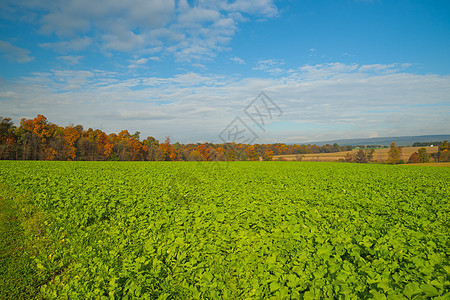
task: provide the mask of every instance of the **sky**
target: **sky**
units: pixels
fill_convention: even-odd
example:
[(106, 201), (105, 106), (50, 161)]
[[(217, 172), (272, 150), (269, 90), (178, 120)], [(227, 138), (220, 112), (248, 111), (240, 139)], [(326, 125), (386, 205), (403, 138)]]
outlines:
[(190, 143), (204, 142), (299, 143), (350, 138), (440, 134), (450, 134), (450, 2), (446, 0), (419, 1), (411, 0), (236, 0), (232, 1), (202, 0), (192, 1), (174, 0), (0, 0), (0, 116), (12, 118), (17, 126), (22, 118), (33, 118), (42, 113), (50, 122), (63, 126), (81, 124), (86, 128), (101, 129), (108, 134), (126, 129), (132, 134), (139, 130), (142, 139), (150, 135), (161, 141), (169, 136), (173, 142)]

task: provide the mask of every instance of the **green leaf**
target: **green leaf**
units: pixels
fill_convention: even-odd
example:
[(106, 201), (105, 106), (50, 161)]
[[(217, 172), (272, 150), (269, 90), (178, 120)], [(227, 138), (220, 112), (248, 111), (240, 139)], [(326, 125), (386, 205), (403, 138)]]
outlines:
[(266, 260), (267, 264), (271, 265), (276, 263), (276, 257), (277, 256), (273, 255), (268, 257), (267, 258)]
[(170, 294), (166, 293), (164, 293), (160, 295), (157, 299), (158, 300), (165, 300), (170, 297)]
[(420, 288), (418, 283), (414, 282), (410, 282), (412, 283), (409, 283), (405, 286), (404, 293), (409, 299), (412, 299), (414, 295), (418, 294), (422, 292)]
[(298, 266), (294, 266), (292, 269), (292, 271), (299, 275), (303, 274), (303, 268), (302, 268)]
[(289, 287), (293, 288), (297, 286), (298, 286), (299, 282), (299, 278), (294, 274), (289, 274), (287, 277), (288, 282), (287, 285)]
[(443, 267), (446, 272), (446, 273), (450, 275), (450, 266), (446, 265), (441, 266)]
[(219, 222), (223, 222), (225, 219), (225, 218), (224, 214), (220, 214), (216, 216), (216, 220)]
[(208, 272), (204, 272), (202, 275), (203, 279), (204, 279), (208, 282), (211, 282), (213, 278), (213, 276), (210, 272), (206, 271)]
[(270, 285), (270, 291), (273, 292), (277, 291), (280, 287), (280, 284), (277, 282), (272, 282)]
[(373, 296), (375, 300), (385, 300), (387, 299), (385, 294), (379, 292), (375, 290), (371, 290), (370, 292)]
[(438, 290), (433, 286), (428, 284), (421, 284), (420, 287), (421, 291), (427, 296), (429, 297), (438, 296), (439, 294)]
[(387, 296), (387, 300), (404, 300), (405, 298), (405, 297), (399, 294), (390, 294)]
[(333, 249), (333, 246), (331, 245), (327, 245), (320, 247), (317, 252), (317, 253), (319, 256), (323, 256), (330, 255)]

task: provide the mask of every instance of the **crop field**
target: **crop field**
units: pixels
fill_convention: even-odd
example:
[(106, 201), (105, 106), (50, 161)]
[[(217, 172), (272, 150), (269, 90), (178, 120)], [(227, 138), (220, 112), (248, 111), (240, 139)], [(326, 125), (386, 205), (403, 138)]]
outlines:
[[(355, 149), (351, 151), (346, 151), (330, 153), (325, 153), (307, 154), (299, 155), (302, 157), (302, 161), (313, 161), (330, 162), (339, 161), (339, 159), (344, 159), (348, 153), (355, 153), (359, 150)], [(431, 147), (430, 145), (426, 147), (402, 147), (402, 154), (400, 158), (406, 162), (413, 153), (418, 151), (421, 148), (426, 148), (427, 153), (429, 154), (438, 152), (438, 146)], [(385, 162), (388, 157), (388, 152), (391, 148), (382, 148), (380, 149), (375, 149), (373, 156), (373, 161), (380, 162)], [(296, 160), (298, 155), (278, 155), (273, 157), (274, 159), (281, 158), (288, 161)]]
[[(449, 193), (450, 169), (432, 167), (300, 162), (56, 162), (0, 161), (0, 198), (4, 224), (10, 224), (23, 245), (14, 248), (3, 241), (1, 253), (0, 299), (17, 298), (21, 291), (30, 297), (60, 299), (68, 298), (83, 299), (312, 299), (450, 299), (450, 208)], [(14, 268), (17, 264), (23, 271), (20, 276), (35, 278), (19, 286), (15, 285)], [(19, 251), (20, 266), (12, 257)], [(15, 208), (7, 212), (6, 206)]]

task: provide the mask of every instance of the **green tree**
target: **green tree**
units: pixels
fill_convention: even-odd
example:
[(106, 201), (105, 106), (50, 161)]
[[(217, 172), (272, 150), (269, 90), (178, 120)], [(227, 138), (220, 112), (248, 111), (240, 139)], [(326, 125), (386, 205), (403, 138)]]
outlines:
[(419, 162), (424, 163), (429, 162), (430, 160), (430, 155), (426, 152), (426, 148), (421, 148), (418, 150), (418, 154)]
[(338, 144), (336, 143), (334, 143), (333, 146), (334, 151), (338, 152), (340, 149)]
[(159, 141), (155, 139), (156, 138), (149, 136), (151, 137), (147, 137), (143, 142), (143, 145), (147, 146), (147, 159), (151, 161), (159, 161), (163, 160), (163, 156), (161, 151), (159, 147)]
[(17, 157), (17, 137), (15, 132), (16, 128), (10, 118), (0, 118), (0, 159), (13, 159)]

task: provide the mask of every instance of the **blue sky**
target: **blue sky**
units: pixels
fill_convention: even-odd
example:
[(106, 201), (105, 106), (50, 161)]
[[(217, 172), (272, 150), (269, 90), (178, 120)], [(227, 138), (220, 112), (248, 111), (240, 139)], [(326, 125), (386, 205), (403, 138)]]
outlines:
[[(272, 1), (268, 0), (204, 1), (138, 0), (55, 0), (2, 0), (0, 4), (0, 117), (10, 117), (18, 124), (21, 118), (31, 118), (43, 113), (51, 122), (66, 126), (72, 123), (101, 129), (109, 133), (127, 129), (131, 132), (140, 131), (142, 137), (153, 136), (162, 141), (166, 135), (179, 142), (220, 142), (222, 133), (237, 117), (256, 133), (255, 143), (285, 142), (294, 143), (347, 138), (433, 134), (449, 134), (450, 93), (450, 1), (329, 0)], [(282, 112), (266, 116), (264, 127), (258, 126), (244, 110), (262, 91)]]

